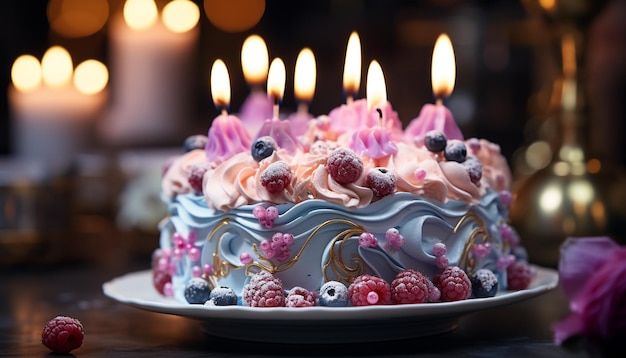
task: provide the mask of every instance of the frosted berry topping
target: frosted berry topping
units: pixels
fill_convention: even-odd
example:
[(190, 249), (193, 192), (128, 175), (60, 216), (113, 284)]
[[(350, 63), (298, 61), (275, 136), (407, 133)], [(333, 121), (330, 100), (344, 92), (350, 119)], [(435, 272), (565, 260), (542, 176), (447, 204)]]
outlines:
[(397, 274), (391, 285), (392, 299), (395, 304), (414, 304), (427, 302), (430, 296), (431, 287), (433, 286), (429, 279), (421, 273), (411, 269), (407, 269)]
[(315, 305), (315, 295), (307, 290), (301, 287), (295, 287), (290, 290), (288, 295), (286, 299), (285, 306), (294, 308), (303, 307), (311, 307)]
[(463, 162), (463, 166), (464, 166), (468, 174), (470, 179), (474, 184), (478, 185), (482, 177), (483, 171), (482, 163), (478, 159), (474, 157), (469, 157)]
[(253, 216), (258, 219), (260, 224), (266, 228), (270, 229), (274, 227), (274, 222), (278, 217), (278, 210), (276, 207), (272, 206), (266, 208), (260, 205), (253, 208)]
[(444, 155), (447, 161), (455, 161), (461, 163), (465, 161), (467, 153), (467, 149), (465, 145), (462, 141), (456, 139), (448, 140), (446, 147), (444, 151)]
[(273, 138), (269, 136), (262, 136), (257, 139), (252, 145), (251, 150), (251, 154), (254, 160), (258, 162), (272, 155), (276, 149), (277, 145)]
[(472, 290), (472, 286), (469, 278), (463, 270), (457, 266), (448, 266), (439, 274), (435, 276), (434, 283), (439, 290), (441, 295), (440, 300), (446, 302), (464, 300), (470, 297)]
[(282, 282), (271, 274), (265, 271), (261, 271), (253, 276), (250, 280), (248, 284), (245, 285), (242, 292), (242, 299), (245, 304), (252, 307), (281, 307), (285, 305), (285, 298), (283, 290)]
[(472, 296), (478, 298), (491, 297), (495, 296), (498, 289), (498, 279), (492, 271), (488, 269), (478, 269), (470, 278), (472, 285)]
[(327, 167), (331, 177), (338, 183), (344, 185), (352, 183), (359, 179), (363, 171), (363, 163), (360, 157), (353, 151), (347, 148), (337, 148), (328, 156)]
[(233, 305), (237, 305), (237, 296), (235, 292), (232, 288), (221, 286), (223, 287), (217, 287), (210, 292), (209, 299), (204, 305), (224, 306)]
[(204, 304), (209, 298), (211, 290), (210, 286), (208, 282), (202, 278), (198, 277), (194, 277), (189, 280), (185, 286), (184, 291), (184, 296), (188, 303), (193, 304)]
[(184, 149), (185, 152), (189, 152), (197, 149), (201, 149), (204, 150), (206, 146), (208, 139), (206, 135), (193, 135), (186, 138), (183, 145)]
[(507, 268), (507, 286), (509, 290), (522, 290), (528, 288), (531, 282), (532, 278), (532, 271), (529, 264), (526, 261), (520, 260), (515, 262)]
[(392, 173), (385, 168), (377, 168), (370, 171), (366, 178), (366, 184), (373, 192), (376, 197), (383, 197), (388, 196), (394, 193), (396, 188), (396, 179), (393, 173)]
[(78, 348), (82, 345), (84, 337), (84, 331), (82, 323), (77, 319), (64, 316), (58, 316), (46, 323), (41, 338), (42, 344), (54, 352), (60, 354), (66, 354), (73, 350)]
[(342, 307), (347, 305), (349, 301), (348, 289), (343, 283), (336, 281), (328, 281), (321, 287), (319, 297), (319, 303), (321, 306)]
[(391, 303), (391, 287), (386, 281), (381, 278), (371, 275), (365, 274), (356, 278), (348, 288), (348, 292), (351, 304), (354, 306), (381, 305), (386, 305)]
[(425, 134), (424, 139), (424, 144), (426, 148), (430, 151), (434, 153), (438, 153), (442, 152), (446, 148), (447, 140), (446, 136), (442, 132), (435, 130), (431, 130)]
[(202, 187), (204, 174), (205, 174), (208, 168), (204, 165), (192, 165), (190, 173), (188, 177), (188, 181), (191, 187), (194, 191), (194, 193), (201, 194), (203, 191)]
[(392, 248), (397, 249), (403, 246), (405, 241), (404, 237), (399, 233), (398, 229), (394, 228), (391, 228), (386, 231), (385, 237), (387, 241), (388, 246)]
[(363, 247), (377, 247), (378, 245), (378, 241), (376, 237), (371, 233), (367, 232), (360, 234), (358, 241), (360, 246)]
[(287, 163), (283, 161), (279, 161), (269, 165), (261, 174), (261, 184), (266, 187), (267, 191), (273, 194), (279, 193), (285, 189), (290, 183), (292, 178), (292, 174), (291, 169)]

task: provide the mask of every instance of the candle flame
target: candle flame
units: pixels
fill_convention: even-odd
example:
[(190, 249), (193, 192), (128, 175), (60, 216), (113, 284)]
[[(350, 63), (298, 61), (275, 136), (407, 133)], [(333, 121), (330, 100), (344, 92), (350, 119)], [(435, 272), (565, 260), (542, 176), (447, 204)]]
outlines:
[(225, 110), (230, 103), (231, 92), (229, 74), (226, 65), (221, 59), (217, 59), (212, 65), (211, 74), (211, 84), (212, 98), (215, 106)]
[(52, 87), (60, 87), (65, 85), (71, 81), (73, 70), (73, 65), (71, 57), (68, 51), (62, 47), (58, 46), (53, 46), (47, 50), (43, 56), (41, 63), (42, 73), (42, 78), (45, 85)]
[(158, 17), (158, 13), (156, 3), (152, 0), (126, 0), (123, 9), (123, 14), (125, 21), (130, 28), (137, 30), (144, 30), (152, 26), (156, 21)]
[(357, 94), (360, 86), (361, 72), (361, 65), (362, 61), (361, 56), (361, 47), (359, 35), (355, 32), (352, 32), (348, 42), (344, 67), (343, 86), (346, 93), (350, 98)]
[(436, 97), (439, 98), (450, 96), (453, 91), (455, 83), (456, 70), (454, 50), (450, 39), (447, 34), (441, 34), (437, 40), (434, 47), (432, 59), (432, 71), (431, 75), (433, 91)]
[(91, 59), (83, 62), (76, 67), (74, 75), (74, 84), (78, 91), (84, 94), (91, 95), (101, 92), (105, 88), (109, 78), (108, 70), (104, 64), (96, 60)]
[(40, 63), (38, 59), (31, 55), (20, 55), (14, 62), (11, 71), (11, 76), (14, 87), (21, 92), (27, 92), (33, 90), (39, 86), (42, 80), (42, 72)]
[(314, 55), (311, 49), (307, 48), (303, 48), (300, 52), (297, 58), (295, 68), (294, 90), (296, 99), (302, 102), (310, 102), (314, 95), (316, 84), (316, 63)]
[(282, 100), (284, 93), (286, 74), (284, 62), (279, 58), (275, 58), (271, 63), (269, 70), (268, 79), (268, 94), (273, 98), (276, 103)]
[(366, 87), (366, 91), (368, 110), (372, 110), (375, 106), (379, 106), (387, 102), (387, 97), (385, 81), (381, 66), (375, 59), (370, 64), (368, 69)]
[(175, 33), (182, 33), (187, 32), (194, 28), (198, 22), (200, 17), (200, 12), (198, 6), (190, 0), (174, 0), (165, 5), (162, 16), (164, 25), (170, 30)]
[(267, 47), (263, 39), (257, 35), (250, 35), (244, 42), (242, 47), (241, 56), (242, 68), (246, 82), (251, 85), (260, 85), (265, 82), (268, 75), (268, 66), (269, 60)]

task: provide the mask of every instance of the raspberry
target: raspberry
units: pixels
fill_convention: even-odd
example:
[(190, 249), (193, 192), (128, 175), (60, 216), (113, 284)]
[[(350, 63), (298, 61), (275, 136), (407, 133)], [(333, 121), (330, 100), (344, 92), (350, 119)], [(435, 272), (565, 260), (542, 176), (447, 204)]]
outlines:
[(407, 269), (398, 273), (391, 285), (392, 299), (394, 303), (401, 304), (406, 304), (423, 303), (428, 301), (432, 284), (428, 278), (419, 272), (411, 269)]
[(281, 307), (285, 305), (285, 300), (282, 283), (278, 278), (276, 278), (271, 274), (265, 271), (261, 271), (251, 278), (248, 284), (244, 286), (242, 293), (243, 302), (252, 307)]
[(507, 285), (509, 290), (522, 290), (528, 288), (532, 279), (532, 273), (531, 269), (529, 265), (526, 261), (520, 260), (515, 262), (507, 268)]
[(188, 181), (192, 189), (197, 193), (201, 194), (203, 191), (202, 187), (203, 179), (204, 175), (208, 169), (207, 166), (199, 165), (191, 165), (191, 171), (188, 177)]
[(293, 287), (290, 291), (286, 299), (286, 307), (295, 307), (293, 308), (302, 307), (310, 307), (315, 305), (315, 295), (307, 290), (301, 287)]
[(279, 161), (269, 165), (261, 174), (261, 183), (270, 193), (275, 194), (280, 192), (286, 188), (290, 183), (292, 178), (292, 174), (291, 169), (287, 163), (283, 161)]
[(84, 332), (82, 324), (80, 321), (74, 318), (63, 316), (57, 316), (46, 324), (42, 333), (41, 340), (43, 345), (50, 349), (55, 353), (66, 354), (75, 349), (79, 348), (82, 344), (84, 336)]
[(364, 274), (356, 278), (348, 288), (348, 292), (352, 306), (381, 305), (391, 304), (391, 287), (386, 281), (378, 277), (366, 274)]
[(434, 284), (440, 291), (441, 296), (440, 297), (441, 301), (457, 301), (466, 299), (470, 297), (472, 290), (472, 286), (469, 278), (463, 270), (457, 266), (448, 266), (439, 274), (435, 276)]
[(171, 283), (171, 276), (168, 272), (156, 270), (153, 270), (152, 275), (153, 273), (153, 285), (158, 292), (163, 295), (165, 295), (165, 291), (164, 288), (167, 283)]
[(483, 171), (482, 163), (478, 159), (474, 157), (467, 157), (467, 159), (462, 163), (465, 168), (467, 172), (471, 182), (478, 185), (482, 177)]
[(395, 192), (396, 184), (396, 179), (393, 173), (389, 172), (386, 168), (378, 168), (369, 172), (366, 178), (366, 184), (373, 192), (376, 197), (384, 197), (392, 194)]
[(331, 177), (338, 183), (344, 185), (352, 183), (358, 180), (362, 173), (363, 169), (363, 163), (360, 157), (352, 150), (345, 148), (337, 148), (328, 156), (327, 167)]

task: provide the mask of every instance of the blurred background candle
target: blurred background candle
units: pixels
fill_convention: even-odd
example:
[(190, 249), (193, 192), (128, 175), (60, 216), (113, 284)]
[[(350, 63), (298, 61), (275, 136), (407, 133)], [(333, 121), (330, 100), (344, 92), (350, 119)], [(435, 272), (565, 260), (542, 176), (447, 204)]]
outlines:
[(95, 60), (87, 60), (77, 66), (75, 71), (69, 52), (60, 46), (53, 46), (44, 53), (41, 63), (32, 55), (22, 55), (15, 60), (11, 70), (12, 82), (8, 92), (12, 118), (14, 122), (14, 152), (17, 157), (33, 161), (44, 170), (47, 176), (61, 174), (67, 170), (81, 151), (86, 149), (91, 139), (91, 128), (106, 102), (106, 87), (108, 80), (108, 72), (105, 65)]
[(361, 54), (361, 45), (359, 36), (357, 32), (352, 32), (349, 38), (346, 53), (343, 78), (343, 87), (345, 92), (347, 104), (350, 104), (358, 94), (361, 77), (361, 65), (362, 61)]
[(308, 121), (314, 117), (309, 112), (309, 104), (314, 96), (316, 84), (316, 64), (314, 54), (310, 48), (303, 48), (297, 57), (294, 74), (294, 93), (297, 103), (298, 101), (297, 111), (291, 114), (288, 118), (294, 135), (298, 136), (304, 134), (307, 129)]
[(265, 91), (264, 86), (268, 75), (269, 59), (268, 50), (264, 40), (258, 35), (249, 35), (242, 45), (241, 56), (242, 71), (246, 82), (250, 88), (250, 92), (242, 104), (239, 115), (242, 121), (245, 125), (249, 134), (254, 135), (259, 131), (264, 121), (272, 116), (273, 106), (272, 100)]
[(123, 9), (123, 16), (113, 17), (109, 26), (110, 36), (110, 57), (112, 81), (112, 98), (110, 110), (102, 127), (103, 141), (116, 146), (159, 145), (180, 141), (192, 118), (193, 99), (192, 68), (197, 49), (199, 12), (198, 6), (189, 0), (175, 0), (166, 4), (160, 16), (154, 0), (126, 0)]

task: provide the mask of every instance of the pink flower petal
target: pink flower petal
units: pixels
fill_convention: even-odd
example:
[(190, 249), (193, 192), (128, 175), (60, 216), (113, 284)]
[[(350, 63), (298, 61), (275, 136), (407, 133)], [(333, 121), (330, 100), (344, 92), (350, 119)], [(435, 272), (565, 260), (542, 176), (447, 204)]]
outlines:
[(562, 320), (552, 325), (552, 328), (555, 334), (554, 337), (555, 343), (559, 345), (567, 339), (573, 336), (582, 334), (584, 330), (584, 323), (581, 315), (574, 313)]
[[(618, 249), (619, 245), (607, 237), (591, 237), (589, 238), (568, 238), (562, 246), (559, 264), (559, 278), (564, 291), (569, 298), (571, 303), (575, 301), (585, 286), (587, 281), (614, 251)], [(576, 308), (570, 307), (574, 310)]]

